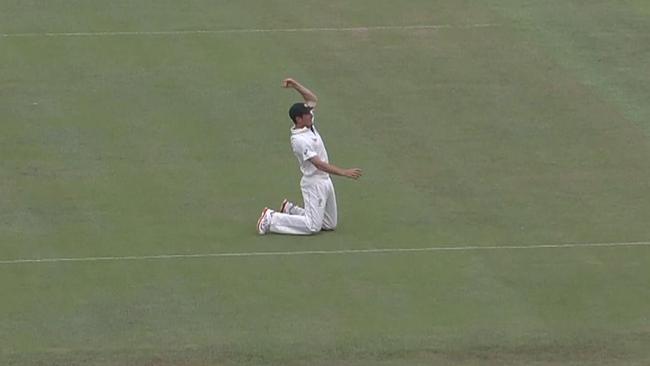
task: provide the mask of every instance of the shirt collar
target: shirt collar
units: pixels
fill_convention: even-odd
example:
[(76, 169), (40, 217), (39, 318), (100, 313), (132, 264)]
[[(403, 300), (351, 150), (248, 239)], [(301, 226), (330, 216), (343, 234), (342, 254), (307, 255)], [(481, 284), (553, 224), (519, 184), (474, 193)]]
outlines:
[(307, 127), (299, 128), (301, 129), (296, 129), (295, 127), (290, 129), (291, 133), (294, 135), (301, 134), (310, 131), (315, 134), (315, 130), (313, 124), (311, 128)]
[(294, 128), (290, 128), (292, 129), (290, 130), (293, 135), (301, 134), (307, 132), (311, 130), (307, 127), (305, 127), (298, 129)]

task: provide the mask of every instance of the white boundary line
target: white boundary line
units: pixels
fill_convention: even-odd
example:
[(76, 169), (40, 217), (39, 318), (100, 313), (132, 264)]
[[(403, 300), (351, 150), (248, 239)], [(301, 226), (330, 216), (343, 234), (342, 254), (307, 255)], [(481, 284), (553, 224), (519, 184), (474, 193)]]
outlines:
[(463, 251), (512, 250), (538, 249), (599, 248), (632, 247), (650, 247), (650, 240), (641, 242), (584, 243), (547, 244), (529, 245), (483, 246), (474, 246), (411, 248), (386, 248), (364, 249), (322, 250), (290, 251), (246, 252), (235, 252), (192, 254), (179, 254), (132, 256), (73, 257), (63, 258), (23, 259), (0, 260), (0, 265), (39, 263), (78, 262), (121, 261), (154, 260), (177, 259), (209, 258), (244, 257), (286, 256), (329, 255), (364, 254), (388, 254), (434, 252)]
[(394, 30), (427, 30), (450, 29), (466, 29), (496, 27), (500, 26), (499, 24), (489, 23), (477, 24), (455, 25), (450, 24), (428, 25), (377, 26), (357, 27), (332, 27), (310, 28), (289, 28), (267, 29), (257, 29), (253, 28), (245, 29), (200, 30), (180, 30), (158, 31), (114, 31), (92, 32), (50, 32), (18, 33), (2, 33), (0, 36), (4, 38), (15, 37), (98, 37), (121, 36), (164, 36), (212, 34), (230, 34), (253, 33), (287, 33), (310, 32), (354, 32), (371, 31)]

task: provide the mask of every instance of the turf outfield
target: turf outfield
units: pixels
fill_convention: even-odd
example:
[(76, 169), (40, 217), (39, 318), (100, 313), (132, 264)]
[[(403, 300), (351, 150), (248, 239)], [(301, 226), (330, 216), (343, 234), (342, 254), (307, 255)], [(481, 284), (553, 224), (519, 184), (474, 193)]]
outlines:
[[(117, 1), (4, 1), (0, 6), (0, 289), (0, 365), (431, 365), (642, 365), (650, 363), (649, 246), (624, 244), (650, 241), (650, 154), (649, 59), (650, 5), (643, 1), (407, 1), (208, 1)], [(279, 87), (282, 77), (294, 76), (320, 95), (317, 121), (335, 165), (363, 167), (365, 175), (358, 183), (335, 178), (340, 214), (339, 230), (311, 237), (255, 236), (254, 224), (263, 205), (277, 206), (284, 196), (299, 200), (298, 170), (288, 145), (287, 107), (297, 96)], [(11, 263), (17, 259), (108, 257), (343, 250), (337, 255), (212, 257), (35, 263)], [(525, 246), (568, 243), (612, 243), (603, 247), (585, 247), (373, 253), (344, 252), (372, 248), (405, 248)]]

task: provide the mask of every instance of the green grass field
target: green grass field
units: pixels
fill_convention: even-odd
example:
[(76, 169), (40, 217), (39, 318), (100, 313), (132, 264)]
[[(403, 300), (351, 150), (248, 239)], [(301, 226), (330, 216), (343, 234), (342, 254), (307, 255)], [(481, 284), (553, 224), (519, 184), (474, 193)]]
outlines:
[[(642, 0), (484, 0), (376, 0), (114, 1), (80, 0), (0, 1), (0, 365), (194, 366), (223, 365), (383, 365), (650, 365), (650, 109), (650, 3)], [(317, 92), (320, 100), (317, 120), (333, 164), (364, 168), (365, 176), (357, 182), (335, 177), (340, 221), (339, 230), (310, 237), (258, 236), (253, 228), (263, 206), (277, 207), (284, 196), (300, 201), (299, 172), (288, 142), (290, 123), (285, 112), (298, 95), (280, 88), (280, 81), (290, 75)], [(249, 256), (245, 252), (340, 251), (336, 254)], [(136, 257), (132, 259), (27, 262), (20, 259)], [(349, 252), (372, 248), (393, 249), (437, 248), (446, 250), (374, 253)], [(167, 254), (200, 255), (193, 258), (142, 259)], [(235, 257), (199, 256), (220, 253), (240, 253)], [(577, 247), (539, 248), (574, 243)], [(439, 27), (414, 29), (413, 24)]]

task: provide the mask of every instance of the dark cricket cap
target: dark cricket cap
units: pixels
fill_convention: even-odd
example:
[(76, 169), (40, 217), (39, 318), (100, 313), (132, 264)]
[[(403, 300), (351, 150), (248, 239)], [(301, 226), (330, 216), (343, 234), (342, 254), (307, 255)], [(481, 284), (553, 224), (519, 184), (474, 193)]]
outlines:
[(310, 107), (307, 103), (301, 102), (297, 103), (295, 103), (290, 107), (289, 112), (289, 116), (294, 123), (296, 117), (311, 113), (312, 108), (314, 107)]

